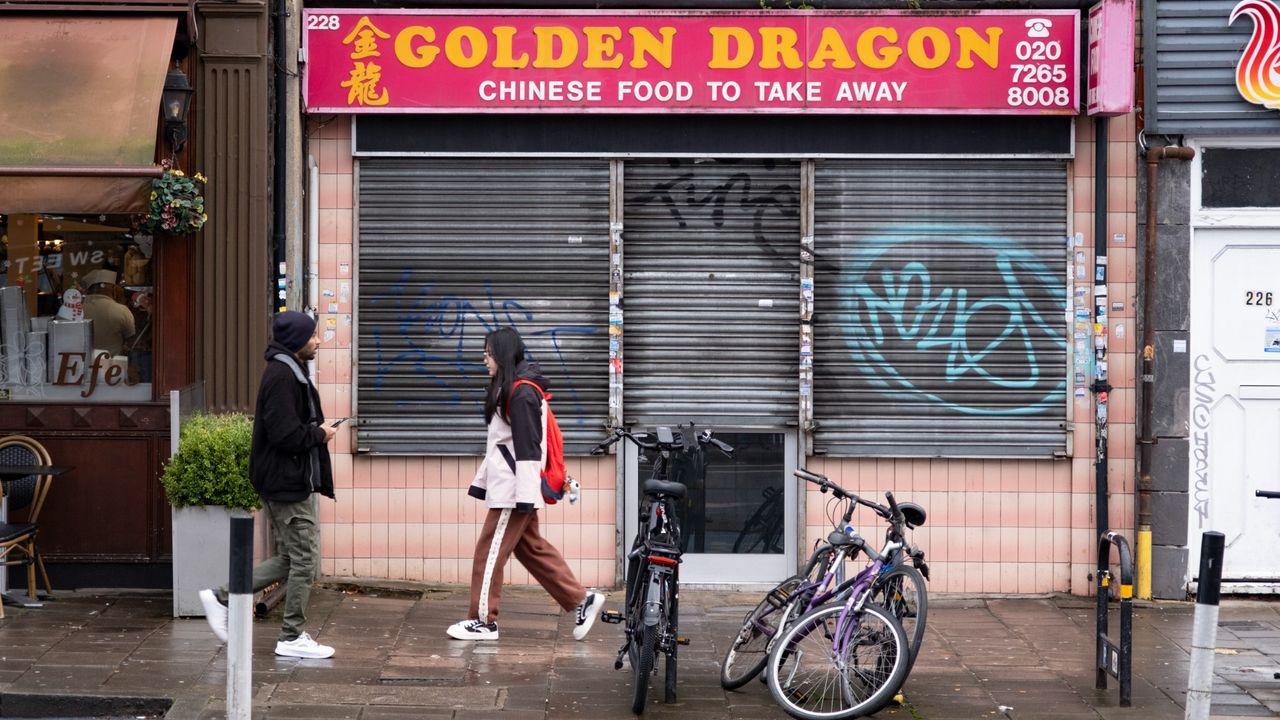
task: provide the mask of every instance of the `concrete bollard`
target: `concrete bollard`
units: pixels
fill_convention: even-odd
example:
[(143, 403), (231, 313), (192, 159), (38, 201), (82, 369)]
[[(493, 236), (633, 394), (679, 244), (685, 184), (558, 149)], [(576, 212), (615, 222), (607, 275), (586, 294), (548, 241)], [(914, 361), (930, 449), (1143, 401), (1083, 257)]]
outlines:
[(1201, 551), (1197, 597), (1194, 617), (1187, 699), (1184, 720), (1205, 720), (1209, 717), (1212, 693), (1213, 670), (1219, 609), (1222, 563), (1225, 539), (1222, 533), (1212, 531), (1203, 533)]
[(232, 517), (231, 525), (230, 567), (228, 589), (228, 636), (227, 655), (228, 661), (226, 694), (227, 718), (235, 720), (251, 720), (252, 711), (251, 657), (252, 647), (252, 604), (253, 517)]

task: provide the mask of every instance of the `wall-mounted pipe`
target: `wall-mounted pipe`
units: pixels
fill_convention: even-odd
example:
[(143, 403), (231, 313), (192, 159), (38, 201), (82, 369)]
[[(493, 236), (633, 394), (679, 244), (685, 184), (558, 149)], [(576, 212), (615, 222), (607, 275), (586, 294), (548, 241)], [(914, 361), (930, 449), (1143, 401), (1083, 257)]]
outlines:
[[(307, 155), (307, 200), (306, 289), (307, 293), (305, 311), (311, 314), (318, 319), (320, 312), (319, 305), (320, 293), (318, 276), (319, 266), (319, 193), (320, 175), (318, 165), (314, 157)], [(316, 361), (312, 359), (308, 364), (309, 374), (313, 382), (318, 382)]]
[(272, 42), (274, 50), (273, 95), (273, 168), (272, 181), (273, 215), (271, 286), (272, 307), (274, 311), (287, 310), (286, 283), (286, 228), (288, 220), (286, 213), (286, 163), (288, 123), (287, 92), (287, 40), (285, 24), (287, 9), (285, 0), (277, 0), (272, 11)]
[[(1101, 369), (1106, 350), (1105, 345), (1101, 351), (1095, 349), (1095, 376), (1092, 388), (1095, 405), (1095, 497), (1096, 531), (1101, 538), (1109, 532), (1108, 439), (1107, 411), (1111, 386)], [(1095, 142), (1094, 173), (1094, 223), (1095, 283), (1107, 286), (1108, 244), (1109, 118), (1097, 115), (1094, 119)], [(1096, 570), (1100, 579), (1108, 570), (1108, 558), (1100, 558)], [(1095, 307), (1096, 321), (1100, 322), (1106, 305)], [(1104, 300), (1100, 296), (1094, 301)]]
[(320, 293), (318, 276), (319, 272), (319, 195), (320, 175), (318, 164), (313, 156), (308, 156), (307, 197), (307, 264), (306, 285), (307, 295), (306, 308), (308, 312), (319, 314)]
[(1152, 555), (1151, 494), (1154, 484), (1151, 471), (1154, 446), (1157, 441), (1153, 434), (1155, 331), (1152, 314), (1153, 298), (1157, 275), (1156, 269), (1158, 240), (1157, 223), (1158, 188), (1158, 165), (1164, 159), (1189, 161), (1196, 155), (1193, 149), (1180, 146), (1150, 147), (1146, 153), (1146, 216), (1142, 310), (1143, 342), (1141, 369), (1141, 436), (1138, 440), (1139, 452), (1138, 504), (1136, 569), (1137, 573), (1137, 594), (1140, 599), (1151, 599), (1151, 559)]

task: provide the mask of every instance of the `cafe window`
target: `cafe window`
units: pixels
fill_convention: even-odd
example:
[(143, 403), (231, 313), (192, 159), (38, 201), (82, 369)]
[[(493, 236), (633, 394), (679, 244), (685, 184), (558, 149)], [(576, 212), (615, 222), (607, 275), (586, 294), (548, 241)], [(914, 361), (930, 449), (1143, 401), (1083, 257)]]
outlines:
[(151, 399), (154, 296), (151, 237), (133, 230), (130, 215), (70, 215), (0, 214), (0, 399), (16, 401), (145, 401)]

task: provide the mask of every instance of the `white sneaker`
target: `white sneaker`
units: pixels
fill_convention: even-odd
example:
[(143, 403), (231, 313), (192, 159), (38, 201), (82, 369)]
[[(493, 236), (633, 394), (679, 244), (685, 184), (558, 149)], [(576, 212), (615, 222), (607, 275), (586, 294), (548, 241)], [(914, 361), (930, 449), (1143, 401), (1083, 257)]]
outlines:
[(586, 637), (603, 610), (605, 597), (602, 593), (589, 592), (583, 602), (575, 610), (575, 627), (573, 633), (575, 640), (581, 641)]
[(227, 642), (228, 608), (217, 600), (215, 593), (211, 588), (199, 591), (198, 595), (204, 609), (206, 619), (212, 631), (221, 642)]
[(477, 619), (459, 621), (449, 627), (446, 632), (452, 639), (480, 641), (500, 639), (496, 622), (484, 623)]
[(305, 631), (298, 637), (290, 641), (278, 641), (274, 653), (279, 656), (315, 659), (324, 659), (332, 657), (335, 653), (334, 648), (316, 643)]

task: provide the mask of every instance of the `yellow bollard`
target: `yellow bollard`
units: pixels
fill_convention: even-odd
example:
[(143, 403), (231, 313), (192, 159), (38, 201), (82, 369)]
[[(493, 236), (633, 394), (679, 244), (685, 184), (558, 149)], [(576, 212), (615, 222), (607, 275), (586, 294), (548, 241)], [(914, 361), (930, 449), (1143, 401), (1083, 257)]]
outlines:
[(1137, 545), (1136, 549), (1135, 568), (1137, 598), (1148, 601), (1152, 597), (1151, 585), (1152, 533), (1150, 529), (1139, 529), (1136, 534)]

